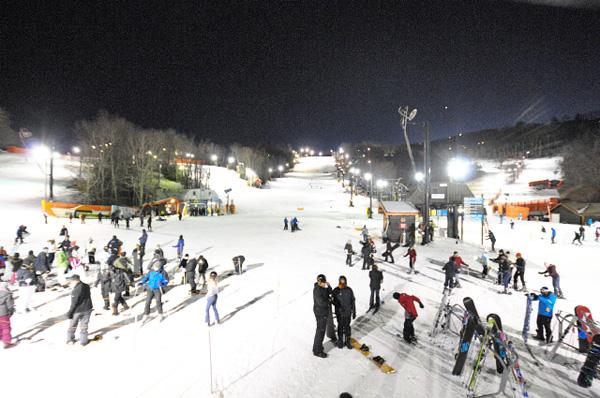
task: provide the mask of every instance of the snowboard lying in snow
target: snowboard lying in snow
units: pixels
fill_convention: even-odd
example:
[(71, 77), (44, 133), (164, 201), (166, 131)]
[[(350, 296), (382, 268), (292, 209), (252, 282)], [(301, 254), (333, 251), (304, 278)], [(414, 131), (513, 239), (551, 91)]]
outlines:
[(383, 372), (387, 374), (391, 374), (396, 372), (396, 370), (387, 364), (383, 358), (379, 356), (371, 356), (371, 352), (367, 346), (362, 344), (352, 337), (350, 340), (352, 347), (358, 351), (366, 357), (376, 366)]

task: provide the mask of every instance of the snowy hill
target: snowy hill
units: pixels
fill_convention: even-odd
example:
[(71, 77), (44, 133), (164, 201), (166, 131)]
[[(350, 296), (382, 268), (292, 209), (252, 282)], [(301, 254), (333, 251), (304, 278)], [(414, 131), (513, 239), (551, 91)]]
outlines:
[[(211, 187), (221, 193), (224, 188), (234, 188), (231, 195), (240, 211), (233, 216), (184, 218), (155, 223), (147, 245), (150, 250), (160, 243), (170, 261), (168, 269), (176, 268), (174, 243), (181, 233), (186, 241), (185, 253), (202, 254), (221, 276), (218, 308), (224, 323), (208, 328), (204, 322), (205, 295), (191, 296), (176, 276), (163, 297), (166, 319), (162, 322), (156, 319), (141, 327), (133, 319), (143, 311), (143, 294), (128, 299), (132, 311), (114, 316), (103, 310), (99, 288), (92, 289), (95, 310), (90, 323), (90, 335), (103, 335), (103, 340), (84, 347), (65, 345), (70, 290), (35, 293), (33, 300), (36, 311), (13, 315), (13, 336), (22, 339), (18, 346), (1, 354), (3, 366), (15, 370), (2, 389), (10, 397), (52, 396), (75, 397), (135, 396), (140, 397), (336, 397), (345, 390), (357, 397), (464, 397), (463, 378), (450, 375), (458, 337), (444, 334), (432, 341), (428, 335), (442, 294), (444, 276), (439, 267), (456, 249), (476, 272), (480, 267), (472, 259), (482, 251), (478, 244), (438, 238), (428, 247), (417, 247), (416, 275), (409, 275), (403, 248), (395, 250), (396, 264), (381, 262), (382, 244), (378, 242), (377, 264), (383, 269), (382, 308), (377, 314), (366, 314), (369, 298), (369, 278), (357, 257), (353, 267), (344, 266), (343, 245), (350, 239), (358, 252), (359, 228), (366, 224), (372, 233), (379, 236), (382, 223), (380, 214), (370, 221), (364, 217), (368, 198), (355, 197), (355, 208), (348, 207), (349, 194), (334, 180), (332, 157), (303, 158), (300, 164), (287, 176), (269, 183), (268, 189), (250, 189), (229, 170), (212, 168)], [(595, 262), (599, 243), (586, 240), (583, 247), (571, 246), (566, 229), (558, 244), (552, 246), (534, 233), (536, 225), (522, 222), (512, 231), (507, 225), (497, 226), (498, 246), (516, 252), (521, 250), (528, 261), (526, 277), (529, 286), (536, 289), (550, 282), (536, 272), (543, 269), (543, 261), (556, 261), (566, 296), (571, 300), (559, 300), (556, 310), (571, 311), (576, 304), (587, 304), (600, 318), (600, 309), (594, 290), (600, 271)], [(582, 390), (574, 383), (582, 355), (561, 349), (561, 361), (539, 368), (533, 365), (520, 340), (525, 300), (521, 294), (497, 295), (499, 288), (487, 280), (464, 275), (461, 289), (456, 289), (450, 302), (461, 303), (464, 296), (473, 297), (481, 314), (496, 313), (501, 316), (507, 333), (517, 346), (532, 397), (591, 397), (600, 394), (598, 381), (591, 390)], [(334, 286), (339, 275), (345, 275), (356, 296), (357, 317), (352, 324), (352, 335), (398, 370), (396, 374), (384, 374), (356, 350), (336, 349), (326, 340), (327, 359), (313, 357), (311, 350), (315, 328), (312, 291), (316, 276), (322, 272)], [(19, 220), (26, 220), (32, 233), (16, 251), (39, 251), (50, 237), (56, 237), (64, 220), (50, 219), (48, 225), (42, 224), (39, 208), (18, 201), (19, 195), (0, 196), (0, 219), (9, 221), (3, 224), (0, 244), (10, 247)], [(125, 250), (131, 251), (142, 229), (135, 223), (129, 231), (90, 221), (86, 225), (66, 223), (72, 237), (82, 242), (93, 236), (100, 248), (115, 233), (124, 243)], [(425, 305), (415, 323), (419, 346), (409, 346), (396, 337), (404, 322), (404, 310), (391, 298), (394, 290), (419, 296)], [(493, 359), (488, 358), (478, 393), (493, 392), (500, 380), (492, 370)], [(28, 183), (1, 172), (0, 186), (16, 191), (29, 189)], [(244, 275), (231, 275), (232, 257), (241, 254), (247, 258)], [(301, 232), (283, 231), (283, 217), (299, 217)], [(92, 271), (84, 279), (92, 283), (97, 275)], [(532, 347), (543, 359), (544, 347)], [(5, 164), (6, 155), (0, 155), (0, 166)], [(578, 364), (564, 366), (565, 359)]]

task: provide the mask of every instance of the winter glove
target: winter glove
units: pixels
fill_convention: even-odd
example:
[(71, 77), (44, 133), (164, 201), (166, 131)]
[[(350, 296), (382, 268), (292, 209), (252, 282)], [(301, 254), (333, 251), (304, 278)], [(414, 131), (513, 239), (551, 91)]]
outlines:
[(424, 308), (424, 304), (420, 303), (419, 304), (420, 308), (423, 309)]

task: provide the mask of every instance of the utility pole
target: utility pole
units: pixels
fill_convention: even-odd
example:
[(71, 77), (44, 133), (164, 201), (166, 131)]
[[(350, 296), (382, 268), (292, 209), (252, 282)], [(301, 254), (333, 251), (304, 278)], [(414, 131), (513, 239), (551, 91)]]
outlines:
[[(430, 181), (430, 159), (429, 152), (430, 148), (429, 127), (429, 123), (425, 122), (425, 130), (424, 153), (425, 182), (424, 219), (424, 225), (428, 227), (429, 221), (429, 213), (431, 192)], [(428, 243), (428, 236), (429, 235), (425, 234), (425, 243)]]
[(373, 181), (373, 177), (371, 176), (370, 180), (369, 199), (369, 219), (372, 219), (372, 201)]
[(50, 155), (50, 162), (49, 181), (49, 196), (50, 200), (54, 200), (53, 189), (54, 182), (53, 179), (53, 169), (54, 161), (53, 163), (54, 155), (54, 148), (53, 146)]

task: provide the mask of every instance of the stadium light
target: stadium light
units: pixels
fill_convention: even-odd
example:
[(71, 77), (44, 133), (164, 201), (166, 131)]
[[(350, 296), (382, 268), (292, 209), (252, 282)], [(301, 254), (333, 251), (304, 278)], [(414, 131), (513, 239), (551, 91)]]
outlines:
[(228, 164), (233, 164), (235, 162), (235, 158), (233, 156), (229, 156), (227, 160)]
[(458, 180), (462, 180), (466, 178), (470, 171), (471, 167), (470, 163), (467, 159), (463, 158), (452, 158), (449, 162), (447, 168), (448, 176), (453, 179)]
[(416, 181), (420, 182), (424, 180), (424, 176), (425, 177), (423, 172), (417, 172), (414, 177)]

